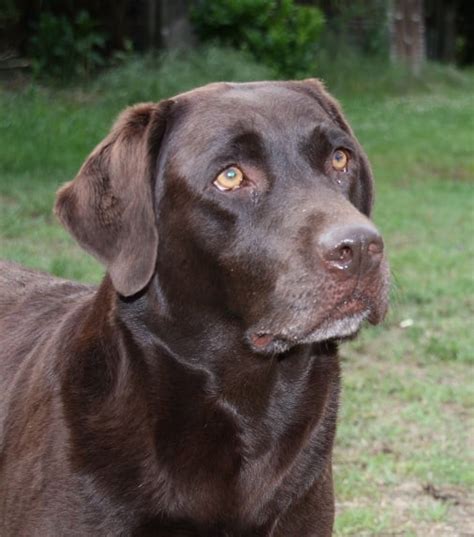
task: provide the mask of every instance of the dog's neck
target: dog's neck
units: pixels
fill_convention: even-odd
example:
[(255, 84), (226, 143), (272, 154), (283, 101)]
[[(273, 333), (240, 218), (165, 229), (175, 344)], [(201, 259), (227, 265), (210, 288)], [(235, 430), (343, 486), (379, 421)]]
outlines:
[[(170, 312), (160, 286), (154, 281), (140, 294), (131, 298), (120, 297), (113, 289), (110, 280), (106, 277), (98, 293), (105, 293), (114, 303), (114, 317), (110, 322), (122, 324), (130, 336), (129, 344), (140, 350), (151, 377), (163, 374), (163, 368), (179, 369), (182, 377), (199, 377), (202, 389), (213, 396), (225, 399), (243, 410), (262, 401), (262, 408), (268, 404), (268, 399), (263, 403), (262, 398), (268, 398), (283, 401), (286, 397), (297, 398), (306, 391), (309, 380), (313, 383), (313, 390), (325, 391), (327, 382), (338, 374), (337, 345), (333, 342), (310, 345), (299, 345), (280, 355), (264, 355), (253, 352), (244, 338), (244, 331), (239, 320), (224, 312), (217, 312), (207, 304), (197, 312), (183, 305), (177, 310)], [(277, 383), (279, 387), (279, 394), (273, 393)]]

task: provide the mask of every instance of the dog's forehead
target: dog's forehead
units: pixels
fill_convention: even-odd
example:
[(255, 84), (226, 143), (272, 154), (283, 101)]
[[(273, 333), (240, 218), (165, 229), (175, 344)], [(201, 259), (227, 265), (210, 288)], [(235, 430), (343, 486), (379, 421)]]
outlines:
[(198, 128), (200, 136), (238, 125), (247, 126), (251, 129), (257, 127), (282, 129), (297, 125), (301, 128), (302, 123), (317, 123), (328, 119), (328, 115), (318, 101), (305, 92), (297, 84), (278, 82), (257, 82), (255, 83), (218, 83), (209, 85), (177, 96), (174, 100), (177, 105), (183, 109), (184, 121), (180, 122), (180, 132), (185, 135), (196, 136)]

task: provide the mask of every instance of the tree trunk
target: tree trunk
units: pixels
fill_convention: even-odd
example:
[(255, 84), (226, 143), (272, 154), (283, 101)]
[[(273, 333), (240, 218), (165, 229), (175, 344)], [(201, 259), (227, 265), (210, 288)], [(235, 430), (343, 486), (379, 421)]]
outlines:
[(425, 29), (423, 7), (423, 0), (391, 0), (389, 17), (390, 23), (391, 60), (395, 62), (402, 62), (408, 65), (410, 69), (415, 75), (419, 75), (426, 56), (425, 48)]
[(163, 46), (169, 49), (190, 47), (194, 44), (194, 40), (191, 27), (189, 20), (189, 0), (173, 0), (172, 2), (168, 1), (164, 1), (160, 2), (161, 6), (161, 34)]
[(133, 40), (138, 50), (152, 50), (182, 48), (194, 45), (192, 29), (189, 20), (189, 8), (190, 0), (129, 0), (130, 16)]

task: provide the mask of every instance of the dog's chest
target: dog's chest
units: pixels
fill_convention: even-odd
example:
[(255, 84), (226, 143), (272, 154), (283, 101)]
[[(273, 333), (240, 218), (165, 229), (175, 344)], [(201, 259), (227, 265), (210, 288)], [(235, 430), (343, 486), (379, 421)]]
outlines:
[[(268, 406), (264, 415), (253, 421), (226, 402), (220, 401), (211, 405), (201, 405), (198, 396), (190, 407), (181, 408), (179, 413), (173, 413), (173, 419), (159, 422), (160, 438), (157, 438), (157, 451), (162, 462), (166, 461), (168, 489), (166, 511), (176, 516), (185, 514), (186, 518), (208, 527), (219, 521), (228, 521), (229, 527), (237, 525), (242, 529), (238, 535), (246, 535), (244, 528), (253, 528), (249, 535), (272, 535), (261, 529), (258, 534), (256, 528), (272, 528), (283, 512), (309, 488), (325, 467), (334, 432), (332, 425), (335, 419), (336, 405), (331, 403), (322, 409), (317, 403), (323, 395), (320, 389), (311, 386), (302, 393), (299, 401), (293, 400), (293, 410), (297, 415), (278, 413), (276, 407)], [(278, 401), (278, 408), (290, 405), (284, 399)]]

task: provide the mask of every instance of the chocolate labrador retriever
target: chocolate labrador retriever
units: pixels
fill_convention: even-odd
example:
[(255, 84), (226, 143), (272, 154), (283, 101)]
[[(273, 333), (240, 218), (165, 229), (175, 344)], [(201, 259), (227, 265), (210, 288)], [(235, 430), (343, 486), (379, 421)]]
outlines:
[(331, 461), (339, 393), (338, 339), (354, 336), (365, 319), (375, 324), (383, 318), (387, 304), (388, 268), (380, 235), (370, 220), (373, 184), (368, 160), (335, 102), (316, 79), (297, 82), (217, 83), (156, 103), (142, 104), (126, 109), (103, 142), (89, 156), (76, 178), (58, 191), (56, 215), (80, 244), (104, 264), (108, 273), (98, 288), (65, 281), (3, 262), (0, 269), (0, 535), (4, 537), (95, 536), (298, 537), (331, 535), (334, 513)]

